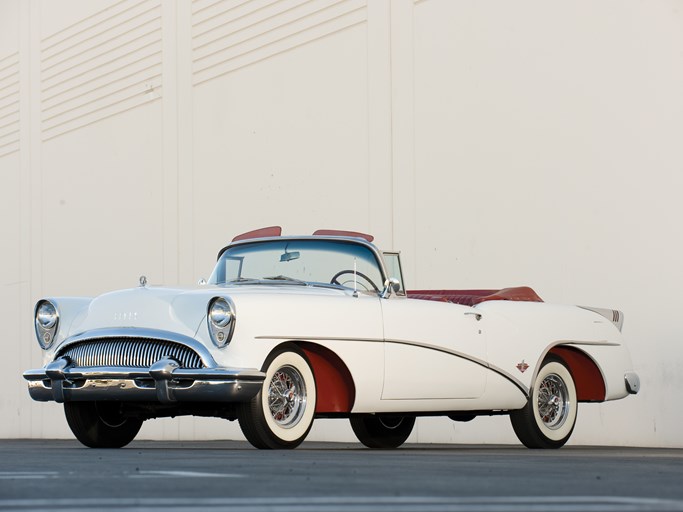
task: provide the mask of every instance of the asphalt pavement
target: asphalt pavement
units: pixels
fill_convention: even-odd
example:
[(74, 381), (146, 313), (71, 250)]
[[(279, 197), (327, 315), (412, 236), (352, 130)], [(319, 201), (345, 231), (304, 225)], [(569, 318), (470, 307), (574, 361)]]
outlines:
[(86, 449), (74, 440), (0, 440), (0, 511), (68, 511), (105, 510), (182, 512), (233, 510), (243, 512), (278, 511), (368, 512), (385, 511), (479, 511), (496, 512), (519, 511), (588, 511), (683, 510), (683, 450), (567, 446), (557, 451), (529, 450), (520, 446), (428, 445), (406, 445), (396, 450), (369, 450), (359, 444), (307, 443), (292, 451), (262, 451), (238, 441), (165, 442), (135, 441), (123, 450)]

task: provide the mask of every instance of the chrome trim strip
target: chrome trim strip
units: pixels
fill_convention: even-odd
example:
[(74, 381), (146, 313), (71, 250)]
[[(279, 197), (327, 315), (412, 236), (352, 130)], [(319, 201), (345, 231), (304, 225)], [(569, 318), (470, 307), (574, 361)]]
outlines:
[(318, 341), (340, 341), (381, 342), (399, 344), (412, 346), (440, 352), (466, 360), (490, 370), (498, 374), (508, 380), (518, 388), (528, 399), (529, 395), (529, 388), (519, 380), (504, 370), (483, 360), (470, 356), (460, 352), (429, 344), (418, 342), (405, 340), (393, 339), (338, 337), (328, 337), (284, 336), (264, 336), (256, 336), (255, 339), (287, 340)]
[(570, 341), (559, 341), (555, 346), (558, 344), (567, 345), (575, 345), (579, 346), (583, 345), (590, 346), (621, 346), (620, 343), (604, 341)]
[(294, 340), (317, 341), (349, 341), (372, 342), (382, 342), (386, 340), (379, 338), (367, 338), (345, 337), (304, 336), (283, 336), (261, 335), (262, 336), (257, 336), (253, 339), (285, 340)]
[(440, 352), (466, 360), (490, 370), (498, 374), (508, 380), (522, 391), (525, 397), (529, 398), (529, 388), (513, 376), (500, 368), (490, 363), (475, 357), (467, 355), (463, 353), (445, 348), (423, 343), (403, 340), (387, 339), (386, 342), (391, 343), (407, 345)]
[(145, 328), (129, 327), (131, 328), (105, 328), (89, 330), (75, 335), (68, 338), (57, 347), (57, 351), (62, 351), (67, 347), (76, 343), (92, 339), (107, 338), (143, 338), (154, 339), (162, 341), (170, 341), (184, 345), (195, 351), (201, 359), (204, 365), (208, 368), (214, 368), (218, 366), (215, 360), (206, 347), (202, 343), (191, 337), (176, 333), (162, 330)]

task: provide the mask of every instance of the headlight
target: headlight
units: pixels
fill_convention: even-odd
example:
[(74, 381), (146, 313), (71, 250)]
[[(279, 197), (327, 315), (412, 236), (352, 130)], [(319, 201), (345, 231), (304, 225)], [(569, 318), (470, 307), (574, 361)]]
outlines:
[(207, 313), (207, 319), (209, 331), (212, 340), (215, 345), (220, 348), (227, 346), (231, 339), (234, 330), (235, 318), (235, 310), (234, 305), (230, 299), (219, 297), (215, 297), (209, 303)]
[(59, 321), (59, 315), (56, 307), (50, 300), (41, 300), (36, 304), (35, 315), (35, 329), (37, 338), (39, 343), (43, 349), (47, 349), (53, 342), (57, 332)]
[(41, 327), (45, 329), (50, 329), (56, 324), (58, 319), (57, 312), (55, 306), (51, 302), (47, 301), (42, 301), (37, 310), (36, 316), (36, 320)]
[(225, 299), (219, 298), (214, 300), (209, 311), (209, 316), (211, 321), (216, 327), (223, 328), (227, 326), (231, 323), (233, 314), (230, 306)]

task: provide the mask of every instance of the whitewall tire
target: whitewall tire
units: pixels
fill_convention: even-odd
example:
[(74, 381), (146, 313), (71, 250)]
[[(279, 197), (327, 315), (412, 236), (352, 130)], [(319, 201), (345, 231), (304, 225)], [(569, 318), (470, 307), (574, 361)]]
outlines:
[(533, 385), (530, 398), (527, 404), (523, 409), (511, 412), (510, 416), (514, 431), (521, 442), (529, 448), (559, 448), (567, 442), (573, 431), (577, 417), (577, 396), (575, 384), (571, 373), (561, 358), (550, 356), (544, 362)]
[(299, 445), (306, 437), (313, 423), (317, 397), (315, 379), (310, 365), (304, 354), (294, 345), (286, 345), (271, 355), (262, 368), (266, 375), (262, 388), (251, 401), (240, 405), (238, 412), (239, 424), (246, 438), (253, 446), (263, 449), (293, 448)]

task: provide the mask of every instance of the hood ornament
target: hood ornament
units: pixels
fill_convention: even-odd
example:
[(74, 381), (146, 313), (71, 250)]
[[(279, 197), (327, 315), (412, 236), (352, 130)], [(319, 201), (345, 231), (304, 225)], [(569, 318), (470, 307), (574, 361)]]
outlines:
[(147, 285), (147, 280), (146, 276), (142, 275), (141, 275), (139, 279), (140, 288), (141, 287), (146, 287)]

